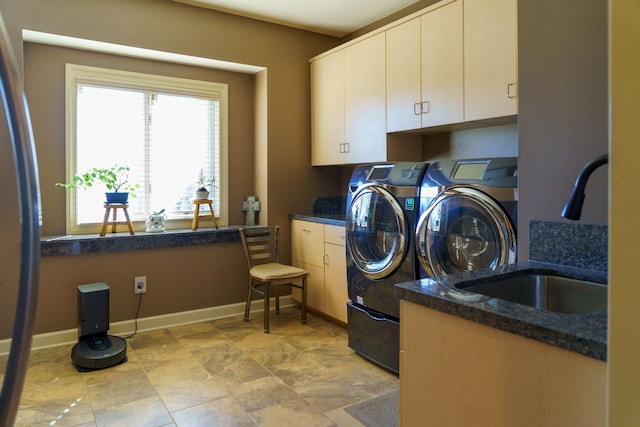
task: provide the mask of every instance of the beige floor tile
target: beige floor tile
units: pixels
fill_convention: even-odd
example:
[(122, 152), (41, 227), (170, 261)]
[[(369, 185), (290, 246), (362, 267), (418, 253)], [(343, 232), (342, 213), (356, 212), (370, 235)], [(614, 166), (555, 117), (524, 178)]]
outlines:
[(256, 424), (242, 408), (232, 397), (220, 399), (172, 413), (178, 427), (208, 427), (215, 426), (242, 427), (255, 426)]
[(65, 400), (49, 400), (38, 404), (21, 407), (15, 422), (15, 426), (42, 426), (55, 425), (56, 427), (77, 426), (82, 425), (95, 426), (93, 413), (89, 399), (79, 398), (73, 401)]
[(152, 397), (157, 397), (157, 394), (147, 376), (143, 374), (137, 374), (130, 377), (122, 378), (112, 381), (104, 382), (94, 385), (88, 386), (89, 396), (91, 400), (94, 410), (98, 410), (121, 405)]
[(337, 425), (341, 427), (363, 427), (364, 425), (354, 418), (343, 409), (345, 408), (340, 408), (323, 414), (330, 419)]
[[(397, 389), (399, 382), (397, 376), (380, 368), (354, 353), (348, 346), (346, 329), (309, 313), (308, 324), (300, 324), (300, 309), (293, 307), (283, 309), (279, 316), (271, 313), (271, 334), (263, 333), (261, 312), (252, 313), (251, 321), (245, 323), (240, 316), (140, 333), (128, 341), (128, 359), (126, 363), (104, 369), (79, 373), (70, 360), (71, 345), (32, 351), (16, 427), (46, 425), (84, 427), (113, 426), (193, 427), (219, 425), (240, 426), (328, 426), (361, 427), (360, 423), (344, 411), (344, 407)], [(0, 359), (1, 380), (7, 358), (3, 355)]]
[(298, 397), (284, 402), (248, 413), (260, 427), (265, 427), (299, 426), (310, 427), (323, 427), (336, 426), (336, 423), (301, 398)]
[(158, 397), (154, 396), (146, 399), (138, 400), (125, 403), (113, 407), (100, 409), (95, 411), (96, 423), (98, 427), (155, 427), (169, 425), (174, 421)]
[(185, 336), (207, 332), (217, 331), (216, 327), (215, 327), (213, 322), (201, 322), (190, 324), (177, 326), (168, 328), (168, 329), (175, 337), (179, 338)]
[(294, 399), (298, 397), (294, 391), (279, 379), (269, 376), (240, 384), (235, 388), (229, 391), (245, 411), (249, 412), (261, 409)]

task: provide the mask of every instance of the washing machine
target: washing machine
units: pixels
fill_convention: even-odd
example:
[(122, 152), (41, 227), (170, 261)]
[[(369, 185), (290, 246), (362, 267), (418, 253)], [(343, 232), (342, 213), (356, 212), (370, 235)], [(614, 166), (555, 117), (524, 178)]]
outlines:
[(418, 215), (419, 190), (427, 167), (425, 163), (398, 162), (382, 164), (357, 166), (351, 177), (347, 191), (346, 240), (348, 290), (350, 301), (347, 305), (348, 319), (348, 344), (354, 351), (397, 374), (399, 370), (399, 303), (394, 296), (394, 284), (414, 280), (418, 277), (418, 267), (414, 245), (414, 239)]
[(423, 178), (420, 190), (420, 205), (415, 237), (415, 244), (419, 267), (418, 274), (419, 278), (443, 277), (450, 274), (485, 269), (494, 269), (516, 261), (517, 188), (517, 157), (437, 161), (430, 164)]

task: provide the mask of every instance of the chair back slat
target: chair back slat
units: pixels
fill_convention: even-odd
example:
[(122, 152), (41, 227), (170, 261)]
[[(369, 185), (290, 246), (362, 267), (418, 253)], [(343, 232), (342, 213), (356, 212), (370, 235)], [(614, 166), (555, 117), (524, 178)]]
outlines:
[(264, 228), (250, 228), (252, 229), (240, 228), (239, 230), (245, 251), (245, 255), (249, 268), (255, 265), (267, 263), (278, 262), (278, 244), (279, 226)]

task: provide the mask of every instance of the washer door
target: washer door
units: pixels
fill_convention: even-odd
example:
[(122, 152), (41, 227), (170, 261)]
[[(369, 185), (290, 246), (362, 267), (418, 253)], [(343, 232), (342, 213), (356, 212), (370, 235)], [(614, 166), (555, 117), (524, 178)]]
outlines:
[(382, 279), (392, 274), (399, 268), (407, 253), (411, 238), (402, 207), (393, 195), (387, 189), (375, 184), (368, 184), (359, 189), (348, 208), (346, 217), (347, 245), (355, 267), (366, 277), (372, 279)]
[(516, 240), (514, 228), (509, 217), (499, 203), (485, 193), (476, 189), (467, 187), (452, 187), (436, 197), (419, 219), (416, 234), (416, 247), (419, 262), (430, 277), (440, 277), (448, 274), (483, 269), (494, 269), (506, 264), (515, 262), (516, 248)]

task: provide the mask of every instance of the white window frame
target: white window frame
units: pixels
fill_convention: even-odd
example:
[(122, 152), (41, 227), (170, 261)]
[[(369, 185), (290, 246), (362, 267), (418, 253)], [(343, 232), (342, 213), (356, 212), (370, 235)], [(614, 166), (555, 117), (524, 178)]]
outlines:
[[(73, 176), (82, 171), (76, 171), (76, 160), (77, 98), (78, 84), (100, 84), (117, 87), (130, 88), (203, 97), (217, 97), (219, 101), (220, 125), (219, 149), (220, 157), (220, 182), (216, 183), (220, 191), (219, 212), (215, 212), (218, 225), (223, 226), (228, 225), (228, 88), (227, 84), (117, 70), (73, 64), (66, 64), (66, 105), (65, 109), (66, 121), (66, 182), (72, 182)], [(80, 234), (97, 233), (102, 223), (102, 217), (96, 219), (96, 223), (86, 224), (78, 224), (76, 214), (76, 192), (81, 190), (67, 191), (66, 208), (66, 226), (67, 234)], [(167, 220), (167, 228), (190, 228), (192, 218)], [(134, 221), (134, 227), (140, 229), (139, 223)]]

